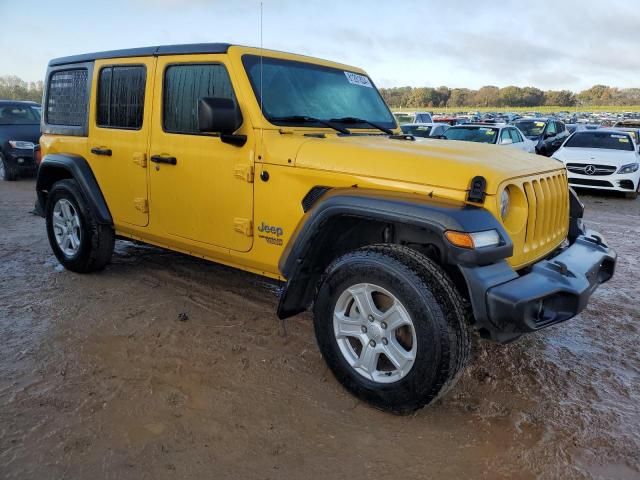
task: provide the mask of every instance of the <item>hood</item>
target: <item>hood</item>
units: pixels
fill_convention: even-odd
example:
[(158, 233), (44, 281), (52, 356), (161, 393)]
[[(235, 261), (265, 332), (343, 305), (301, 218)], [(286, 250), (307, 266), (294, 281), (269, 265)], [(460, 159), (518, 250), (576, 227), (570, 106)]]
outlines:
[(535, 174), (564, 168), (556, 160), (530, 154), (514, 149), (471, 142), (428, 139), (419, 142), (393, 139), (385, 136), (332, 136), (321, 139), (310, 139), (302, 144), (296, 157), (296, 167), (348, 173), (365, 178), (377, 178), (458, 190), (467, 190), (473, 177), (482, 175), (487, 181), (487, 193), (494, 194), (500, 183), (507, 179)]
[(40, 130), (40, 123), (35, 125), (0, 125), (0, 142), (5, 143), (10, 140), (17, 140), (33, 142), (35, 144), (39, 144)]
[(581, 163), (608, 164), (620, 166), (631, 162), (638, 161), (638, 157), (634, 151), (628, 151), (608, 149), (590, 148), (569, 148), (563, 147), (553, 155), (564, 162), (572, 162)]

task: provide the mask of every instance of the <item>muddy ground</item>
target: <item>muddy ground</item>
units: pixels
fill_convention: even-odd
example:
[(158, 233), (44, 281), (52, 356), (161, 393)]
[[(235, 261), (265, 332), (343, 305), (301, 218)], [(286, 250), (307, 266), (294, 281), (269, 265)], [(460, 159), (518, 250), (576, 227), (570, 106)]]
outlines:
[(101, 274), (79, 275), (62, 270), (49, 249), (42, 219), (29, 214), (34, 202), (33, 180), (0, 184), (0, 477), (24, 479), (91, 479), (236, 478), (240, 479), (427, 478), (640, 478), (640, 260), (640, 200), (584, 195), (589, 223), (603, 233), (620, 255), (616, 278), (598, 291), (588, 309), (576, 319), (503, 346), (477, 341), (473, 362), (456, 388), (442, 400), (410, 417), (399, 417), (373, 410), (344, 391), (328, 372), (316, 347), (309, 315), (301, 315), (283, 324), (275, 316), (278, 288), (256, 276), (159, 249), (118, 242), (112, 264)]

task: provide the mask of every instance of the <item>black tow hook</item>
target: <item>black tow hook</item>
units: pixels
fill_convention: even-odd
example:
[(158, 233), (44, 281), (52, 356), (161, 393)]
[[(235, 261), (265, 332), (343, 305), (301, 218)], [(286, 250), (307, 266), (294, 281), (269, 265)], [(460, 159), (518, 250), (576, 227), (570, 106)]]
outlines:
[(558, 260), (555, 261), (551, 263), (557, 268), (557, 269), (560, 274), (567, 277), (571, 276), (567, 267), (566, 264)]

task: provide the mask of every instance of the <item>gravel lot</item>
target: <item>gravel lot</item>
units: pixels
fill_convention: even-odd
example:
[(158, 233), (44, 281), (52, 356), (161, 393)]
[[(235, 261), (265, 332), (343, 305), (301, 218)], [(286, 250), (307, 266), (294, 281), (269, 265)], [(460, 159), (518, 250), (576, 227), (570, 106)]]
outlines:
[(583, 195), (589, 224), (600, 231), (619, 253), (619, 268), (613, 280), (598, 291), (588, 309), (577, 318), (502, 347), (478, 340), (473, 363), (455, 389), (442, 400), (410, 417), (397, 417), (374, 410), (347, 394), (329, 374), (316, 347), (309, 315), (301, 315), (283, 324), (275, 316), (278, 287), (255, 276), (159, 249), (118, 241), (112, 264), (103, 273), (81, 276), (62, 270), (49, 249), (43, 220), (30, 214), (34, 201), (33, 180), (0, 183), (0, 477), (24, 479), (91, 478), (158, 479), (167, 478), (318, 479), (411, 478), (640, 478), (640, 263), (637, 256), (640, 233), (640, 202), (607, 195)]

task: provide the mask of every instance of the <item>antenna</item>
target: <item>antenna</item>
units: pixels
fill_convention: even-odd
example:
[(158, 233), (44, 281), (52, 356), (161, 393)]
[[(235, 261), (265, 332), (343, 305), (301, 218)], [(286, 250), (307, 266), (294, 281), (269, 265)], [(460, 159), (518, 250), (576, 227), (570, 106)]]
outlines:
[(263, 118), (260, 119), (261, 130), (260, 135), (260, 150), (262, 154), (264, 126), (263, 120), (264, 116), (263, 107), (263, 98), (264, 94), (263, 87), (263, 3), (261, 0), (260, 5), (260, 24), (259, 28), (260, 38), (260, 112)]

